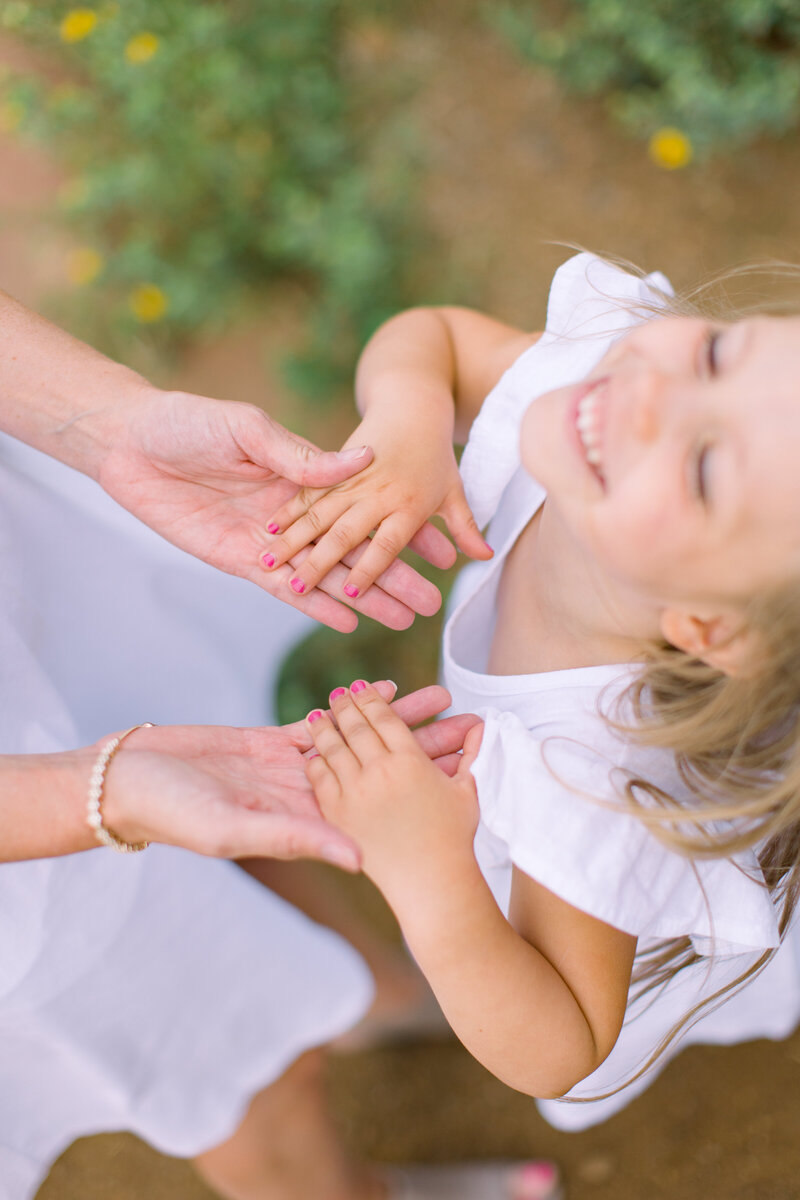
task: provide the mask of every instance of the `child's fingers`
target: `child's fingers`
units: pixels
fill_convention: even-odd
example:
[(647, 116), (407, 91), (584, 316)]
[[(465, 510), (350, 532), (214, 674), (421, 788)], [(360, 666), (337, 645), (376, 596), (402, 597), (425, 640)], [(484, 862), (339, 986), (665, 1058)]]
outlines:
[[(281, 530), (266, 546), (260, 557), (261, 565), (268, 570), (276, 570), (306, 546), (316, 542), (321, 542), (334, 526), (338, 529), (331, 542), (339, 544), (337, 557), (331, 556), (329, 545), (326, 570), (330, 569), (345, 553), (365, 539), (372, 529), (371, 517), (359, 505), (335, 490), (325, 496), (305, 510), (288, 528), (271, 521), (268, 530), (277, 529)], [(317, 579), (321, 578), (325, 571), (319, 571)]]
[(414, 735), (405, 723), (380, 696), (374, 687), (358, 679), (350, 688), (351, 699), (387, 749), (391, 751), (409, 751), (421, 753)]
[(305, 766), (306, 775), (313, 790), (323, 816), (335, 816), (335, 807), (342, 794), (342, 788), (335, 774), (321, 754), (315, 752), (313, 756), (306, 759)]
[[(377, 590), (381, 589), (386, 593), (401, 600), (421, 616), (433, 616), (441, 607), (442, 598), (438, 588), (408, 564), (398, 557), (378, 578), (373, 586), (366, 592), (364, 599), (369, 600)], [(343, 564), (348, 567), (354, 567), (371, 545), (371, 539), (367, 539), (343, 558)], [(335, 594), (341, 597), (344, 591), (340, 585)], [(357, 602), (353, 606), (362, 608)]]
[[(317, 752), (325, 761), (343, 792), (353, 785), (360, 770), (360, 763), (347, 745), (328, 714), (320, 709), (311, 711), (305, 718)], [(309, 765), (317, 761), (311, 757)]]
[(364, 593), (383, 573), (387, 571), (403, 549), (407, 546), (416, 528), (414, 522), (410, 521), (407, 514), (394, 513), (380, 521), (368, 545), (355, 566), (351, 570), (344, 586), (344, 593), (349, 598), (354, 598)]
[(370, 686), (364, 681), (358, 680), (353, 683), (349, 690), (340, 686), (332, 692), (330, 697), (331, 709), (340, 732), (347, 745), (362, 765), (366, 766), (377, 759), (386, 755), (387, 748), (376, 731), (355, 703), (356, 696)]
[[(304, 576), (303, 563), (312, 551), (306, 548), (297, 555), (293, 556), (292, 565), (280, 569), (286, 581), (287, 592), (283, 592), (288, 602), (300, 607), (297, 601), (308, 602), (307, 611), (316, 616), (311, 604), (316, 596), (322, 598), (322, 592), (328, 593), (324, 598), (328, 602), (335, 596), (350, 607), (342, 610), (354, 617), (350, 609), (354, 609), (392, 629), (401, 630), (407, 629), (413, 622), (416, 611), (428, 615), (430, 610), (428, 591), (410, 587), (402, 589), (397, 585), (388, 590), (381, 585), (373, 587), (362, 597), (351, 599), (344, 596), (343, 587), (348, 573), (346, 565), (337, 564), (312, 591), (297, 596), (288, 586), (290, 579)], [(424, 605), (419, 604), (418, 595), (420, 591)], [(408, 598), (404, 601), (396, 597), (401, 594)], [(358, 623), (353, 619), (353, 626)]]
[[(310, 590), (331, 572), (333, 568), (360, 545), (365, 547), (359, 560), (368, 553), (371, 543), (369, 535), (375, 525), (376, 517), (370, 505), (361, 503), (353, 506), (322, 535), (314, 546), (291, 585), (296, 592), (302, 587), (304, 591)], [(356, 600), (367, 588), (351, 585), (349, 573), (341, 588), (348, 603)], [(295, 526), (286, 535), (293, 536)]]
[(459, 549), (465, 554), (474, 559), (487, 559), (492, 557), (492, 550), (485, 541), (479, 530), (468, 504), (460, 483), (458, 488), (450, 493), (440, 509), (440, 513), (444, 520), (450, 533)]
[(311, 506), (317, 503), (333, 489), (302, 487), (279, 508), (272, 513), (264, 527), (266, 535), (270, 538), (277, 536), (286, 530), (305, 514)]

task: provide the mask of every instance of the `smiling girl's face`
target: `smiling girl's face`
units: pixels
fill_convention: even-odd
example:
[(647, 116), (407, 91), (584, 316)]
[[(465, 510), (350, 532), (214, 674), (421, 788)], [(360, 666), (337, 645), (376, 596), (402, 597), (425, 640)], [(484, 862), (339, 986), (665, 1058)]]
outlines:
[(546, 394), (529, 406), (521, 431), (522, 461), (544, 488), (565, 534), (602, 576), (648, 602), (665, 605), (716, 601), (739, 603), (761, 590), (800, 575), (800, 318), (758, 317), (723, 326), (704, 319), (675, 317), (647, 321), (615, 344), (584, 382)]

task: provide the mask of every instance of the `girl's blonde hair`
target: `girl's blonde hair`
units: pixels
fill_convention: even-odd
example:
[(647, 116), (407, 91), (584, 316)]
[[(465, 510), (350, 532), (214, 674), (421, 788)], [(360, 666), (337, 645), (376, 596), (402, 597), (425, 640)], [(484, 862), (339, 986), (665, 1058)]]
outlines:
[[(674, 798), (645, 778), (629, 777), (624, 786), (625, 799), (668, 847), (693, 858), (727, 857), (754, 845), (766, 885), (776, 906), (781, 938), (790, 924), (800, 896), (800, 578), (764, 595), (743, 600), (744, 622), (756, 634), (760, 650), (758, 663), (746, 677), (730, 677), (666, 642), (648, 645), (641, 672), (619, 699), (626, 712), (633, 712), (634, 722), (611, 719), (613, 724), (639, 743), (671, 750), (690, 800)], [(772, 263), (725, 271), (690, 292), (635, 305), (643, 319), (668, 315), (699, 316), (729, 322), (756, 313), (799, 313), (800, 265)], [(635, 1001), (659, 991), (681, 971), (702, 962), (688, 937), (659, 943), (636, 957), (631, 993)], [(716, 1007), (766, 966), (776, 951), (767, 950), (739, 976), (686, 1013), (627, 1084), (643, 1075), (680, 1034)], [(731, 304), (731, 287), (749, 284), (750, 302)], [(794, 297), (775, 298), (775, 282), (792, 285)], [(760, 277), (770, 282), (767, 293), (753, 296), (753, 285)], [(645, 274), (631, 264), (609, 259), (621, 268), (640, 277)]]

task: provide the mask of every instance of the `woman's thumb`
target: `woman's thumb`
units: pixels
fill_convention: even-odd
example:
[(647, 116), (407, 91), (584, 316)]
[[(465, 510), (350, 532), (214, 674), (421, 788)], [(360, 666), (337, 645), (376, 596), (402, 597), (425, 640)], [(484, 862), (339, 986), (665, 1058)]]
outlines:
[(266, 420), (248, 440), (248, 452), (251, 460), (300, 486), (319, 487), (334, 485), (357, 473), (370, 463), (374, 455), (372, 449), (366, 446), (345, 449), (339, 452), (323, 451), (305, 439), (294, 434), (264, 414)]

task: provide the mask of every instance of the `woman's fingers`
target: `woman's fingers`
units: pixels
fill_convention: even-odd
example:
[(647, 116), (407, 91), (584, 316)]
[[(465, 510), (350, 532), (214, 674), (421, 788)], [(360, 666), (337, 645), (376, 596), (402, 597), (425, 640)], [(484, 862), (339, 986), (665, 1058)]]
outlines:
[[(403, 602), (421, 616), (430, 616), (439, 611), (442, 601), (441, 593), (438, 588), (407, 563), (398, 558), (379, 576), (372, 588), (361, 599), (369, 599), (379, 589)], [(372, 543), (367, 539), (343, 558), (343, 564), (348, 567), (354, 567)], [(359, 608), (358, 598), (346, 601)], [(343, 598), (341, 586), (337, 593)]]
[(448, 569), (455, 564), (457, 556), (456, 549), (444, 533), (428, 520), (416, 532), (409, 542), (409, 548), (432, 565), (442, 569)]
[[(312, 591), (298, 594), (288, 587), (289, 580), (304, 573), (304, 564), (311, 551), (307, 548), (293, 558), (292, 562), (279, 569), (284, 582), (287, 601), (318, 619), (315, 601), (317, 597), (330, 603), (334, 597), (350, 607), (342, 609), (353, 619), (349, 627), (342, 624), (334, 626), (347, 633), (358, 624), (352, 609), (379, 622), (389, 628), (399, 630), (407, 629), (413, 622), (417, 610), (427, 616), (432, 604), (427, 589), (406, 586), (403, 590), (408, 599), (406, 604), (381, 586), (376, 586), (363, 596), (351, 600), (344, 596), (343, 588), (348, 572), (347, 567), (338, 563)], [(417, 592), (423, 603), (418, 605)]]
[(481, 720), (473, 714), (457, 714), (440, 721), (436, 721), (416, 731), (415, 736), (418, 744), (429, 757), (435, 759), (462, 751), (469, 732), (476, 726), (482, 726)]

